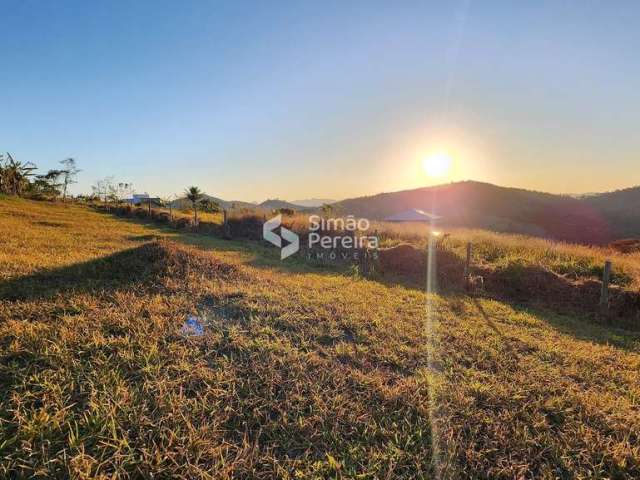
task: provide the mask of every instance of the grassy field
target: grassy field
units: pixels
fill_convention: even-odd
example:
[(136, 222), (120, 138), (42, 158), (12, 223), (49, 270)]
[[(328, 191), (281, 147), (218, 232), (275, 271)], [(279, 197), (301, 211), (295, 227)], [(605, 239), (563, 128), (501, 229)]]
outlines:
[[(640, 478), (640, 338), (637, 334), (544, 310), (459, 294), (426, 296), (422, 289), (381, 281), (366, 280), (347, 272), (305, 265), (299, 260), (280, 262), (276, 251), (254, 242), (226, 241), (115, 218), (78, 206), (68, 206), (0, 198), (0, 477), (17, 478), (532, 478)], [(570, 253), (533, 241), (532, 251), (515, 248), (504, 236), (476, 233), (486, 239), (486, 252), (495, 244), (524, 259), (557, 258)], [(205, 336), (186, 339), (179, 331), (188, 315), (198, 315), (206, 324)], [(434, 314), (427, 321), (427, 299)], [(557, 268), (574, 268), (556, 259)], [(590, 261), (597, 266), (602, 259), (596, 255)]]

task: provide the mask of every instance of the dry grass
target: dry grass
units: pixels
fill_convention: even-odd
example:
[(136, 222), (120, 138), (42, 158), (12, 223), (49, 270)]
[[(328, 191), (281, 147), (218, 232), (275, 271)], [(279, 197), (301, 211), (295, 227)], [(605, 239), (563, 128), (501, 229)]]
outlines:
[[(297, 263), (279, 263), (275, 251), (247, 242), (226, 242), (200, 235), (178, 233), (107, 216), (83, 208), (3, 199), (0, 205), (0, 476), (34, 478), (433, 478), (438, 471), (443, 478), (639, 478), (639, 338), (627, 332), (584, 323), (578, 319), (533, 311), (523, 311), (499, 302), (459, 296), (435, 297), (434, 330), (425, 331), (425, 294), (417, 289), (387, 285)], [(197, 314), (207, 322), (207, 335), (198, 339), (181, 337), (179, 329), (188, 314)], [(427, 346), (434, 346), (430, 368)]]
[[(461, 258), (465, 258), (467, 242), (473, 243), (473, 263), (479, 266), (490, 266), (494, 268), (504, 268), (514, 264), (525, 266), (531, 265), (547, 269), (561, 275), (565, 275), (572, 279), (601, 278), (605, 260), (611, 260), (613, 264), (612, 283), (636, 291), (640, 291), (640, 253), (625, 254), (608, 247), (586, 246), (520, 235), (496, 233), (482, 230), (446, 229), (442, 232), (450, 234), (445, 241), (445, 248), (456, 253)], [(379, 232), (382, 246), (390, 246), (406, 242), (423, 246), (426, 242), (429, 227), (419, 224), (398, 224), (379, 222), (371, 226)]]

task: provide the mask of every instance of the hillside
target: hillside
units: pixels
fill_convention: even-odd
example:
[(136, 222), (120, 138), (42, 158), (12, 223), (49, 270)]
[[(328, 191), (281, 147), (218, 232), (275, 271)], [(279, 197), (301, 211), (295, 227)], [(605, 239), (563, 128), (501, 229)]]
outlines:
[[(639, 416), (640, 339), (637, 334), (548, 310), (456, 293), (428, 296), (419, 287), (383, 279), (364, 279), (352, 272), (312, 266), (300, 260), (281, 262), (276, 249), (245, 241), (228, 241), (118, 218), (81, 207), (0, 198), (0, 410), (0, 478), (88, 478), (435, 478), (606, 478), (631, 479), (640, 477)], [(195, 315), (206, 324), (203, 337), (185, 337), (180, 330), (188, 315)], [(524, 239), (507, 253), (509, 262), (529, 256)], [(499, 263), (488, 236), (482, 249), (486, 258)], [(425, 316), (428, 297), (433, 315)]]
[(405, 191), (381, 194), (344, 200), (333, 205), (336, 211), (378, 220), (413, 207), (442, 215), (446, 225), (459, 227), (488, 229), (496, 231), (518, 233), (547, 237), (579, 243), (603, 244), (623, 237), (640, 236), (640, 187), (604, 194), (597, 194), (581, 198), (497, 186), (485, 183), (469, 181)]
[(285, 209), (289, 209), (298, 211), (306, 208), (283, 200), (277, 199), (269, 199), (259, 204), (259, 207), (270, 210)]
[(606, 218), (614, 234), (617, 238), (640, 237), (640, 187), (634, 187), (615, 191), (588, 196), (583, 199), (583, 202)]
[(331, 204), (336, 202), (336, 199), (320, 198), (309, 198), (311, 199), (306, 199), (294, 200), (290, 203), (304, 207), (311, 208), (321, 207), (326, 204)]
[[(221, 208), (229, 210), (236, 209), (254, 209), (258, 205), (243, 201), (229, 201), (214, 197), (207, 194), (203, 194), (201, 199), (207, 199), (216, 202)], [(172, 207), (178, 209), (190, 209), (192, 206), (191, 202), (185, 197), (174, 200), (172, 203)]]

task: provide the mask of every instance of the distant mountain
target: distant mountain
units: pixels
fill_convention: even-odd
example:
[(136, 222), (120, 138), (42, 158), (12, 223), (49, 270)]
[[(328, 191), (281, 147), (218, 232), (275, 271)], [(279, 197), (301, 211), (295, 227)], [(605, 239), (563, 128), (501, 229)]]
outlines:
[(285, 208), (295, 210), (300, 210), (304, 208), (304, 207), (293, 203), (278, 199), (268, 199), (257, 206), (261, 208), (272, 210), (281, 209)]
[(640, 186), (583, 197), (582, 201), (591, 208), (601, 214), (607, 221), (612, 233), (617, 239), (621, 238), (640, 237)]
[(349, 199), (332, 204), (338, 214), (350, 214), (371, 219), (381, 219), (412, 208), (416, 208), (442, 216), (444, 225), (486, 229), (554, 238), (572, 242), (601, 244), (625, 237), (640, 236), (640, 187), (576, 198), (568, 195), (560, 195), (498, 186), (486, 183), (468, 181), (451, 184)]
[(326, 204), (332, 204), (336, 202), (336, 200), (332, 199), (314, 198), (309, 199), (297, 200), (291, 202), (291, 203), (304, 207), (312, 208), (319, 207)]
[[(208, 199), (217, 203), (221, 208), (229, 210), (246, 208), (253, 209), (257, 207), (257, 205), (252, 203), (241, 201), (228, 201), (215, 197), (211, 196), (207, 194), (203, 194), (202, 197), (204, 199)], [(173, 208), (182, 209), (186, 209), (191, 208), (191, 201), (184, 197), (173, 201), (172, 206)]]

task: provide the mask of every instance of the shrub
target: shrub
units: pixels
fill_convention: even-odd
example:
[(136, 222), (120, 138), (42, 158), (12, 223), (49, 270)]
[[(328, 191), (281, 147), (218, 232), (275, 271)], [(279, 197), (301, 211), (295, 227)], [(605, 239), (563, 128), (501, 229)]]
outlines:
[(170, 223), (171, 218), (169, 214), (165, 212), (154, 212), (154, 216), (153, 217), (156, 222), (166, 224)]
[(192, 219), (190, 218), (185, 217), (181, 217), (181, 218), (176, 219), (174, 224), (176, 228), (181, 229), (191, 228), (193, 224)]
[(138, 218), (145, 218), (148, 216), (148, 212), (146, 209), (138, 207), (133, 210), (133, 214)]
[(287, 208), (281, 208), (276, 210), (276, 213), (278, 213), (285, 216), (291, 216), (295, 215), (295, 211), (293, 209)]
[(229, 228), (233, 237), (247, 238), (249, 239), (258, 240), (262, 239), (262, 233), (263, 219), (257, 215), (253, 214), (240, 217), (233, 217), (228, 219)]

